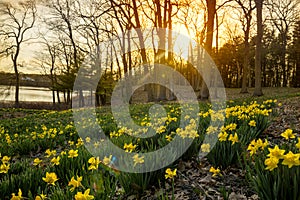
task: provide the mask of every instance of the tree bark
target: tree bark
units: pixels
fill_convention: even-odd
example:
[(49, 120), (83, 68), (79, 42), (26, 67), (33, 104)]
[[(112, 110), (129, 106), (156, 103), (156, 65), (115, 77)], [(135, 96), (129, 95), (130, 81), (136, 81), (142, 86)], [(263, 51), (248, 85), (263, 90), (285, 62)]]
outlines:
[[(250, 71), (249, 60), (250, 45), (249, 42), (250, 35), (250, 31), (252, 16), (252, 12), (255, 8), (256, 7), (252, 6), (252, 0), (249, 0), (249, 3), (248, 8), (244, 5), (242, 1), (238, 0), (235, 1), (240, 5), (240, 6), (243, 11), (244, 16), (246, 20), (246, 23), (244, 27), (243, 26), (244, 34), (244, 51), (243, 68), (242, 87), (240, 93), (248, 93), (248, 81), (250, 76), (249, 71)], [(251, 84), (249, 80), (249, 82), (249, 87)]]
[[(214, 31), (214, 20), (216, 9), (216, 0), (206, 0), (208, 16), (207, 21), (207, 28), (206, 37), (205, 48), (207, 52), (211, 55), (212, 53), (213, 33)], [(207, 84), (211, 84), (210, 83), (206, 83), (203, 79), (201, 89), (201, 99), (203, 100), (208, 99), (209, 95), (209, 92)], [(211, 74), (205, 74), (205, 76), (211, 76)], [(207, 79), (210, 80), (210, 78)]]
[(245, 33), (244, 50), (243, 70), (242, 85), (242, 87), (240, 93), (248, 93), (247, 83), (249, 74), (249, 55), (250, 47), (249, 43), (250, 25), (250, 20), (247, 19), (247, 25)]
[[(142, 58), (144, 74), (147, 74), (150, 70), (148, 65), (146, 64), (148, 63), (146, 53), (144, 41), (144, 37), (142, 32), (141, 30), (141, 26), (138, 12), (137, 7), (136, 0), (132, 0), (133, 6), (134, 16), (136, 24), (136, 30), (139, 40), (139, 44), (141, 49), (140, 52)], [(147, 100), (148, 102), (153, 101), (153, 93), (151, 85), (147, 85), (146, 84), (145, 89), (147, 92)]]
[(257, 35), (256, 40), (255, 59), (255, 87), (254, 91), (253, 96), (261, 96), (263, 95), (261, 82), (261, 74), (262, 48), (262, 41), (263, 31), (262, 18), (262, 14), (263, 0), (255, 0), (257, 15)]

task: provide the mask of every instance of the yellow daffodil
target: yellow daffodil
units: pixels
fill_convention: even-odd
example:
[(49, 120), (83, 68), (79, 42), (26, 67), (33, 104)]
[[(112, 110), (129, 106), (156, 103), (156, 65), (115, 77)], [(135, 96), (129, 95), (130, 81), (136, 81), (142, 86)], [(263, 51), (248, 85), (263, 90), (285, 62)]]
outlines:
[(15, 195), (15, 193), (12, 193), (12, 197), (11, 200), (20, 200), (24, 197), (22, 197), (22, 192), (20, 188), (18, 191), (18, 196)]
[(285, 150), (283, 150), (279, 149), (278, 145), (277, 145), (272, 149), (273, 148), (268, 148), (268, 149), (270, 153), (266, 156), (271, 157), (275, 157), (279, 159), (283, 158), (283, 157)]
[(269, 157), (271, 158), (267, 158), (264, 163), (266, 164), (264, 165), (268, 166), (264, 169), (272, 171), (276, 168), (278, 167), (279, 159), (276, 157)]
[(218, 137), (220, 142), (222, 142), (227, 140), (228, 134), (226, 132), (223, 132), (219, 133)]
[(10, 160), (11, 158), (7, 156), (3, 156), (2, 161), (3, 164), (7, 164)]
[(101, 161), (100, 161), (99, 157), (95, 158), (96, 157), (91, 157), (88, 161), (88, 162), (90, 165), (88, 168), (88, 170), (97, 170), (98, 169), (98, 165), (99, 165)]
[(72, 186), (70, 189), (71, 193), (72, 192), (76, 189), (75, 188), (82, 186), (81, 182), (82, 180), (82, 176), (78, 177), (77, 175), (77, 180), (75, 180), (74, 176), (73, 176), (68, 184), (68, 186)]
[(129, 144), (125, 143), (123, 148), (125, 149), (125, 152), (132, 152), (134, 150), (136, 150), (134, 149), (138, 146), (137, 145), (133, 145), (132, 143)]
[(256, 140), (258, 141), (252, 140), (247, 149), (249, 152), (250, 150), (250, 154), (251, 156), (255, 154), (258, 149), (261, 148), (261, 150), (265, 150), (263, 149), (268, 146), (268, 141), (265, 139), (264, 143), (261, 139)]
[(294, 152), (288, 151), (290, 152), (283, 156), (284, 161), (283, 159), (282, 165), (286, 165), (290, 168), (294, 166), (296, 166), (300, 165), (300, 161), (299, 159), (300, 155), (299, 153), (297, 154), (292, 153)]
[(202, 144), (201, 147), (201, 151), (203, 152), (207, 152), (207, 154), (210, 150), (210, 144), (208, 143), (204, 144)]
[(46, 177), (43, 177), (42, 179), (49, 184), (54, 185), (55, 185), (55, 183), (58, 179), (56, 174), (53, 172), (50, 173), (46, 172)]
[(207, 133), (208, 135), (214, 133), (218, 131), (218, 127), (210, 126), (209, 126), (206, 131), (206, 135)]
[(68, 154), (68, 158), (73, 158), (78, 157), (78, 150), (74, 150), (73, 149), (69, 150)]
[(166, 134), (165, 139), (170, 142), (171, 140), (172, 142), (172, 136), (171, 135), (167, 135)]
[(287, 140), (289, 140), (291, 138), (295, 138), (295, 134), (294, 136), (293, 131), (292, 129), (288, 129), (284, 131), (281, 135), (283, 137)]
[(91, 139), (90, 137), (86, 137), (85, 140), (86, 143), (90, 143)]
[(171, 179), (176, 176), (177, 169), (174, 169), (173, 171), (169, 168), (167, 168), (165, 172), (165, 179), (169, 179), (167, 178)]
[(165, 132), (166, 130), (166, 126), (161, 126), (156, 129), (156, 133), (159, 133), (160, 134)]
[(45, 152), (47, 155), (45, 157), (49, 158), (49, 157), (57, 155), (56, 154), (56, 150), (52, 150), (52, 151), (49, 149), (48, 148)]
[(75, 200), (93, 200), (94, 198), (94, 196), (89, 194), (90, 193), (90, 189), (87, 189), (84, 193), (84, 194), (81, 192), (77, 192), (77, 194), (75, 196)]
[(233, 131), (236, 130), (237, 124), (233, 123), (230, 124), (225, 127), (225, 130)]
[(103, 164), (108, 165), (110, 164), (112, 159), (112, 155), (111, 155), (108, 157), (105, 156), (103, 159)]
[(59, 165), (60, 164), (59, 160), (60, 162), (60, 157), (58, 156), (53, 158), (52, 158), (50, 162), (54, 165)]
[(255, 120), (251, 120), (248, 124), (250, 126), (255, 127), (256, 125), (256, 121)]
[(234, 135), (234, 137), (231, 133), (228, 140), (232, 142), (232, 145), (236, 143), (237, 141), (238, 143), (238, 136), (236, 132)]
[(259, 148), (255, 145), (252, 145), (250, 144), (247, 149), (249, 152), (250, 150), (250, 156), (253, 156), (255, 153), (256, 155), (256, 153), (258, 149)]
[(134, 166), (138, 165), (136, 164), (140, 164), (144, 163), (144, 156), (139, 157), (139, 156), (140, 155), (136, 154), (132, 157), (134, 161)]
[(188, 132), (184, 130), (181, 128), (177, 128), (176, 130), (176, 134), (178, 134), (181, 138), (185, 139), (184, 138), (188, 137)]
[(214, 167), (211, 167), (209, 171), (210, 172), (214, 174), (212, 176), (214, 177), (220, 174), (220, 169), (219, 168), (215, 169)]
[(189, 134), (189, 138), (193, 138), (192, 139), (199, 137), (199, 135), (197, 131), (198, 130), (188, 130)]
[(1, 164), (0, 167), (0, 174), (3, 173), (5, 174), (8, 173), (9, 168), (10, 170), (10, 165), (8, 164)]
[(78, 148), (84, 144), (83, 140), (80, 138), (77, 140), (76, 147)]
[(47, 196), (42, 193), (42, 194), (36, 196), (35, 199), (36, 200), (43, 200), (47, 199)]
[(268, 142), (265, 138), (265, 142), (263, 142), (260, 138), (256, 141), (256, 145), (257, 147), (262, 149), (263, 150), (267, 145), (268, 147)]
[(100, 142), (96, 141), (98, 142), (94, 142), (94, 144), (93, 144), (95, 148), (98, 148), (100, 146)]

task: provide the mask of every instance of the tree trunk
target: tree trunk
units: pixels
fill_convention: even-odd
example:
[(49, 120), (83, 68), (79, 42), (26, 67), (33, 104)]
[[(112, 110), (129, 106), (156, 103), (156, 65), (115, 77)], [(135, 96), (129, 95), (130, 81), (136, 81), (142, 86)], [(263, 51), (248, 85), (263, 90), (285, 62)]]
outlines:
[(52, 99), (54, 105), (55, 103), (55, 97), (54, 82), (53, 67), (53, 65), (50, 71), (51, 82), (52, 92)]
[(57, 95), (57, 99), (59, 105), (61, 103), (59, 94), (59, 90), (56, 91)]
[(262, 52), (262, 39), (263, 33), (262, 16), (262, 12), (263, 0), (255, 0), (257, 15), (257, 36), (256, 40), (255, 59), (255, 87), (254, 91), (253, 96), (261, 96), (263, 95), (261, 81), (261, 70)]
[[(168, 19), (169, 25), (168, 23), (169, 28), (168, 33), (168, 63), (173, 66), (173, 54), (172, 39), (173, 41), (172, 34), (172, 5), (170, 1), (167, 3), (169, 4), (168, 15)], [(169, 94), (169, 99), (171, 100), (175, 100), (176, 98), (173, 92), (171, 90)], [(174, 81), (174, 76), (172, 73), (171, 78), (171, 80)], [(174, 88), (174, 86), (173, 84), (169, 86)], [(171, 87), (170, 89), (172, 89)]]
[(17, 59), (19, 54), (19, 50), (20, 48), (18, 44), (17, 46), (17, 50), (15, 56), (12, 55), (13, 64), (14, 68), (16, 82), (15, 85), (15, 108), (19, 108), (19, 91), (20, 83), (20, 79), (19, 79), (20, 77), (17, 64)]
[(55, 92), (52, 88), (52, 97), (53, 105), (55, 105)]
[(287, 43), (286, 45), (287, 41), (286, 36), (287, 33), (281, 33), (283, 34), (282, 37), (282, 52), (283, 50), (281, 57), (281, 62), (283, 73), (283, 87), (286, 87), (287, 85), (287, 74), (288, 76), (287, 72), (286, 59), (286, 53)]
[[(84, 107), (85, 105), (84, 96), (83, 95), (83, 91), (81, 88), (79, 91), (79, 107)], [(68, 101), (71, 102), (70, 98)]]
[[(141, 28), (141, 26), (138, 12), (136, 2), (136, 0), (132, 0), (133, 6), (134, 15), (136, 23), (136, 30), (139, 40), (139, 44), (141, 49), (140, 52), (141, 55), (144, 68), (144, 74), (147, 74), (150, 70), (148, 65), (147, 64), (147, 59), (145, 47), (144, 41), (144, 37), (140, 28)], [(148, 102), (153, 101), (153, 93), (151, 85), (150, 86), (149, 84), (145, 86), (145, 90), (147, 91), (147, 100)]]
[(17, 69), (15, 72), (16, 79), (15, 92), (15, 108), (19, 108), (19, 85), (20, 87), (19, 73)]
[(247, 83), (249, 75), (249, 50), (250, 52), (249, 38), (251, 22), (251, 18), (250, 15), (247, 19), (247, 25), (245, 33), (244, 50), (243, 70), (242, 85), (242, 87), (240, 93), (248, 93)]
[[(165, 30), (167, 23), (166, 15), (167, 5), (167, 1), (169, 0), (164, 0), (164, 12), (162, 17), (162, 12), (160, 2), (159, 0), (156, 0), (157, 10), (157, 24), (159, 29), (158, 30), (158, 34), (159, 42), (157, 56), (156, 62), (160, 63), (161, 64), (166, 64), (165, 54), (166, 44), (166, 28)], [(158, 84), (158, 88), (159, 92), (157, 100), (159, 101), (166, 100), (166, 90), (165, 86), (159, 85)]]
[[(213, 33), (214, 29), (214, 18), (216, 10), (216, 0), (206, 0), (208, 14), (207, 27), (206, 37), (205, 48), (207, 52), (211, 55), (212, 53)], [(207, 84), (211, 84), (210, 83), (206, 83), (203, 79), (201, 89), (201, 99), (203, 100), (208, 99), (209, 95), (209, 92)], [(211, 74), (205, 74), (205, 76), (211, 76)], [(210, 80), (210, 78), (207, 79)]]
[[(131, 54), (132, 56), (131, 47), (131, 37), (130, 32), (131, 31), (127, 30), (127, 39), (128, 47), (127, 45), (128, 49), (127, 51), (128, 53), (128, 63), (129, 73), (125, 76), (128, 76), (128, 79), (131, 80), (132, 80), (132, 58)], [(132, 92), (132, 85), (130, 81), (129, 80), (129, 84), (127, 84), (127, 88), (126, 95), (130, 95)], [(129, 98), (129, 102), (131, 105), (132, 101), (132, 98)], [(111, 69), (111, 75), (112, 73), (112, 67)], [(110, 66), (113, 67), (113, 65)], [(113, 78), (112, 76), (111, 78)]]

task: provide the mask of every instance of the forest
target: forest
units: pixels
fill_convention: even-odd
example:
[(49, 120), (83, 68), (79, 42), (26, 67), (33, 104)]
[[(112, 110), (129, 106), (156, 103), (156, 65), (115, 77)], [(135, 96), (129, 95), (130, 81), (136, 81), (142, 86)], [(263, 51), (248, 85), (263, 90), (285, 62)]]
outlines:
[[(33, 65), (49, 77), (53, 94), (53, 102), (59, 102), (59, 91), (66, 93), (67, 97), (66, 103), (71, 104), (71, 94), (78, 71), (87, 56), (96, 50), (101, 58), (103, 72), (94, 92), (97, 105), (105, 104), (117, 82), (129, 71), (138, 70), (152, 74), (155, 68), (148, 63), (155, 63), (166, 64), (184, 76), (198, 94), (199, 98), (206, 99), (209, 95), (207, 88), (211, 84), (204, 81), (202, 75), (195, 71), (201, 61), (201, 57), (203, 48), (212, 57), (222, 78), (224, 86), (228, 88), (241, 88), (241, 93), (247, 93), (249, 87), (256, 87), (254, 95), (259, 96), (263, 94), (260, 87), (300, 87), (300, 33), (299, 0), (215, 0), (209, 1), (199, 0), (195, 1), (187, 0), (91, 0), (87, 1), (73, 0), (32, 1), (1, 2), (0, 9), (1, 16), (0, 37), (1, 46), (0, 53), (2, 59), (7, 59), (15, 76), (16, 90), (15, 100), (18, 105), (18, 89), (20, 80), (21, 52), (26, 50), (24, 44), (35, 44), (37, 49), (34, 59), (29, 65)], [(186, 58), (174, 54), (175, 37), (173, 31), (183, 33), (196, 42), (196, 46), (190, 43)], [(146, 87), (148, 101), (172, 99), (172, 95), (166, 95), (167, 89), (154, 84)], [(147, 49), (142, 47), (152, 37), (152, 47)], [(150, 30), (157, 37), (146, 35), (145, 30)], [(104, 48), (103, 42), (117, 40)], [(131, 51), (135, 45), (138, 50)], [(139, 37), (135, 42), (132, 37)]]

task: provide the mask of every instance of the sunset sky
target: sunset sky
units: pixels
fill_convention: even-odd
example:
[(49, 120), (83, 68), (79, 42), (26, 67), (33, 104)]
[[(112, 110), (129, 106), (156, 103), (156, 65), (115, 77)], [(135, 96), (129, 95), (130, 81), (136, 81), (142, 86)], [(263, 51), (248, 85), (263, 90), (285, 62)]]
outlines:
[[(40, 39), (33, 39), (26, 43), (23, 43), (21, 47), (21, 51), (19, 59), (19, 64), (25, 67), (20, 68), (20, 72), (25, 73), (40, 73), (43, 71), (41, 67), (35, 64), (36, 58), (41, 50), (42, 49), (41, 44), (39, 44)], [(234, 32), (241, 29), (240, 28), (237, 21), (232, 18), (233, 12), (223, 11), (227, 13), (224, 14), (224, 19), (219, 31), (219, 48), (224, 43), (226, 39), (230, 37), (228, 34), (231, 30), (232, 34), (238, 34)], [(48, 12), (45, 7), (38, 5), (37, 10), (38, 8), (38, 18), (36, 22), (35, 27), (25, 34), (28, 38), (31, 34), (33, 37), (37, 37), (38, 32), (43, 32), (44, 26), (40, 18), (42, 14), (43, 15)], [(9, 57), (4, 59), (0, 59), (0, 71), (13, 72), (12, 64)], [(176, 24), (172, 25), (174, 30), (187, 35), (188, 33), (186, 29), (183, 25)], [(222, 10), (219, 15), (220, 21), (223, 16)], [(16, 3), (22, 0), (14, 0), (13, 3)], [(13, 2), (8, 0), (1, 0), (6, 1)], [(215, 45), (215, 38), (214, 40), (214, 47)], [(230, 31), (227, 30), (230, 29)], [(254, 19), (255, 21), (255, 16)]]

